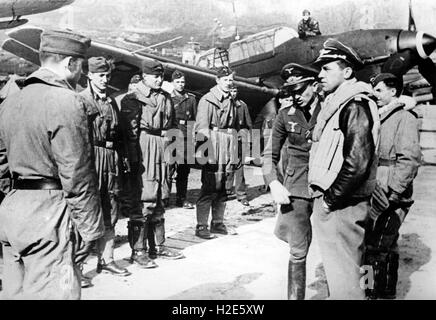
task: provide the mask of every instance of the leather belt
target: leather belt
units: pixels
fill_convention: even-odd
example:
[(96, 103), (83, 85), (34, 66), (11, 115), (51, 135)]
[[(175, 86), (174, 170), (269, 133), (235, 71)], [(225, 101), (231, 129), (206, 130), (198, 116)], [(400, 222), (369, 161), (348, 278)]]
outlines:
[(114, 142), (112, 141), (94, 141), (94, 146), (101, 147), (108, 149), (114, 149)]
[(157, 136), (162, 137), (162, 134), (166, 132), (166, 130), (156, 129), (149, 129), (141, 128), (141, 130), (147, 133), (147, 134)]
[(396, 162), (395, 160), (385, 159), (379, 159), (378, 166), (393, 166), (397, 163)]
[(12, 189), (27, 190), (62, 190), (62, 185), (60, 180), (56, 179), (51, 179), (43, 178), (41, 179), (12, 179)]

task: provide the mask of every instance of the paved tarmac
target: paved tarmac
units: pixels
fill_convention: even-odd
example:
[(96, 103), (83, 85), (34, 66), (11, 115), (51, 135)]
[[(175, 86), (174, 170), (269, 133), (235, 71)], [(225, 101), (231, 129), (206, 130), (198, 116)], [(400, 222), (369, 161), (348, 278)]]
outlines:
[[(184, 210), (177, 208), (170, 208), (166, 213), (167, 234), (169, 245), (183, 247), (186, 258), (181, 260), (174, 260), (157, 259), (158, 268), (145, 270), (129, 264), (125, 259), (130, 255), (130, 249), (125, 240), (127, 220), (123, 219), (118, 223), (117, 230), (120, 245), (115, 252), (116, 260), (131, 271), (132, 276), (121, 278), (95, 272), (96, 258), (92, 257), (85, 267), (85, 273), (92, 277), (93, 287), (82, 290), (82, 299), (177, 299), (204, 300), (220, 299), (250, 299), (279, 300), (286, 299), (288, 246), (273, 236), (275, 220), (270, 195), (257, 192), (262, 183), (259, 168), (248, 167), (245, 172), (250, 189), (251, 212), (246, 210), (235, 200), (229, 202), (226, 215), (228, 224), (234, 227), (237, 234), (224, 236), (211, 240), (194, 240), (195, 210)], [(425, 166), (420, 169), (415, 185), (415, 203), (402, 227), (399, 243), (400, 247), (400, 267), (397, 299), (436, 299), (436, 259), (433, 253), (436, 249), (436, 216), (434, 212), (434, 206), (436, 199), (436, 190), (434, 182), (436, 177), (436, 166)], [(326, 283), (318, 247), (316, 232), (313, 239), (307, 262), (307, 286), (306, 299), (326, 299)], [(198, 189), (199, 173), (195, 169), (190, 178), (190, 188), (193, 183)], [(185, 241), (184, 247), (177, 239)]]

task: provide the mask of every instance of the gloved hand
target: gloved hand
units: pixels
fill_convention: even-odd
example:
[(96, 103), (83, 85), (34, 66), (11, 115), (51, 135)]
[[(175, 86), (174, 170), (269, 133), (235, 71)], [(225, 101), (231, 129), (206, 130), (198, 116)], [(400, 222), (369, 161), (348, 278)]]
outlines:
[(389, 202), (395, 205), (396, 205), (400, 204), (401, 200), (401, 195), (397, 192), (389, 188), (389, 194), (388, 198)]
[(76, 251), (75, 256), (75, 264), (79, 265), (80, 264), (84, 263), (86, 259), (92, 251), (96, 243), (96, 240), (92, 240), (94, 241), (86, 241), (82, 242), (80, 248)]
[(375, 220), (385, 211), (386, 211), (390, 204), (387, 195), (379, 184), (377, 184), (370, 201), (371, 205), (371, 207), (369, 212), (369, 216), (374, 220)]

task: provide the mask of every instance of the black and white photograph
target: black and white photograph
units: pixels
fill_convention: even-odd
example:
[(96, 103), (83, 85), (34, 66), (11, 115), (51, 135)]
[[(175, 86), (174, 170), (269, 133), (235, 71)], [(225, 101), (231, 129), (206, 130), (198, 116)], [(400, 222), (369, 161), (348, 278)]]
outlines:
[[(272, 300), (436, 300), (436, 215), (436, 2), (427, 0), (0, 0), (0, 300), (122, 300), (171, 301), (164, 312), (168, 316), (188, 316), (192, 319), (229, 315), (262, 316)], [(203, 308), (199, 301), (214, 301)]]

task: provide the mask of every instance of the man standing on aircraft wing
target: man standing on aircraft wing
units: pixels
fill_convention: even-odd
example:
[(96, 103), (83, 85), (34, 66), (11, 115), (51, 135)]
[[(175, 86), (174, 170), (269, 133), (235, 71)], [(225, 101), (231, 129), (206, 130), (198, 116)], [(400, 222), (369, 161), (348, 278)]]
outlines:
[[(148, 258), (156, 259), (158, 256), (170, 259), (179, 259), (185, 257), (181, 252), (167, 248), (165, 244), (164, 207), (162, 199), (162, 189), (167, 180), (168, 166), (164, 156), (167, 145), (167, 131), (174, 128), (174, 108), (170, 95), (161, 89), (164, 70), (162, 64), (154, 60), (144, 62), (142, 68), (142, 81), (138, 83), (135, 91), (125, 96), (121, 103), (122, 113), (131, 110), (136, 119), (131, 119), (130, 124), (131, 137), (136, 140), (136, 146), (138, 153), (139, 167), (137, 171), (141, 188), (140, 201), (141, 211), (135, 210), (131, 212), (128, 227), (128, 237), (132, 250), (131, 263), (135, 262), (145, 268), (152, 268), (158, 266)], [(146, 253), (148, 243), (148, 257)]]
[(369, 201), (376, 184), (377, 156), (380, 123), (376, 103), (368, 96), (373, 92), (370, 85), (356, 80), (354, 71), (363, 65), (362, 60), (353, 49), (334, 39), (327, 39), (315, 63), (322, 67), (319, 77), (323, 90), (327, 95), (317, 121), (313, 134), (314, 143), (310, 152), (309, 171), (309, 187), (322, 195), (315, 199), (314, 208), (314, 228), (319, 240), (319, 244), (331, 299), (365, 299), (364, 287), (360, 280), (363, 275), (361, 271), (362, 252), (364, 239), (364, 228), (370, 205)]
[[(38, 55), (42, 66), (26, 79), (24, 88), (19, 92), (8, 97), (0, 107), (0, 145), (4, 145), (12, 178), (12, 189), (0, 206), (0, 240), (4, 246), (4, 261), (3, 296), (10, 299), (79, 299), (81, 295), (79, 273), (74, 264), (83, 261), (89, 254), (96, 240), (104, 235), (104, 225), (97, 177), (92, 155), (87, 115), (87, 101), (74, 91), (81, 74), (83, 62), (91, 41), (87, 38), (67, 31), (43, 31)], [(84, 243), (80, 252), (74, 252), (75, 242), (73, 227), (77, 229)]]
[[(312, 145), (312, 132), (316, 122), (317, 116), (321, 108), (321, 102), (317, 93), (318, 83), (317, 77), (319, 70), (310, 66), (304, 66), (294, 63), (284, 66), (289, 74), (289, 80), (286, 84), (286, 89), (293, 97), (293, 103), (279, 111), (272, 128), (272, 135), (264, 152), (262, 168), (266, 184), (270, 187), (272, 197), (276, 203), (280, 205), (275, 231), (276, 236), (289, 244), (290, 252), (288, 270), (288, 299), (301, 300), (305, 298), (306, 274), (306, 260), (312, 236), (310, 217), (312, 213), (314, 200), (309, 193), (307, 172), (309, 163), (309, 151)], [(281, 160), (288, 165), (284, 170), (284, 178), (283, 183), (279, 183), (278, 172), (279, 161), (282, 156), (288, 158)], [(287, 148), (286, 152), (280, 152), (287, 139)]]
[(111, 76), (112, 66), (110, 62), (103, 57), (92, 57), (88, 59), (88, 87), (80, 94), (87, 99), (90, 105), (88, 112), (92, 125), (91, 125), (96, 169), (98, 177), (100, 195), (102, 203), (103, 215), (105, 226), (105, 236), (101, 238), (97, 241), (98, 262), (97, 263), (97, 274), (103, 271), (113, 275), (122, 276), (130, 275), (127, 269), (120, 267), (114, 260), (115, 236), (115, 225), (118, 220), (119, 213), (120, 173), (120, 166), (121, 160), (124, 155), (121, 151), (125, 148), (119, 121), (119, 111), (117, 106), (115, 100), (107, 96), (107, 87)]
[(311, 14), (309, 10), (305, 9), (302, 14), (303, 16), (298, 25), (298, 33), (300, 38), (303, 39), (321, 34), (318, 21), (313, 18), (310, 16)]

